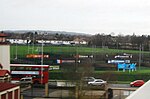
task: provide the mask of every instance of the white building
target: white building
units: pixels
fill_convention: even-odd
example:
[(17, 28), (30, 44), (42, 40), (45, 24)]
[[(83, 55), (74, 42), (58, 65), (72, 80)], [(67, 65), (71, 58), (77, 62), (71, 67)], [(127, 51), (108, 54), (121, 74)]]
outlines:
[(17, 44), (15, 43), (20, 44), (26, 44), (31, 42), (31, 40), (27, 40), (17, 39), (7, 39), (7, 41), (8, 41), (12, 44)]
[(4, 67), (1, 69), (5, 69), (9, 71), (10, 71), (10, 46), (6, 41), (6, 37), (8, 36), (2, 33), (0, 33), (0, 64)]

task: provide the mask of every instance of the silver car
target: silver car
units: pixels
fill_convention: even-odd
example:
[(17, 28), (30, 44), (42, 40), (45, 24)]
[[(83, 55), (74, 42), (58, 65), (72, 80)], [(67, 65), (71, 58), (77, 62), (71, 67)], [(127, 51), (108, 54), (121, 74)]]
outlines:
[(92, 81), (90, 81), (89, 80), (88, 85), (103, 85), (107, 83), (108, 82), (101, 79), (96, 79)]

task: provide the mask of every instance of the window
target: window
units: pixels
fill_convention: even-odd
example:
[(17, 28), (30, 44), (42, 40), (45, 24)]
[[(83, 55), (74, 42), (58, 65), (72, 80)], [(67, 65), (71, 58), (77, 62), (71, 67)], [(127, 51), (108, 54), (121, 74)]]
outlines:
[(37, 68), (32, 68), (32, 70), (37, 70), (37, 71), (41, 68), (35, 67)]
[(25, 67), (25, 70), (32, 70), (32, 67)]
[(22, 67), (17, 67), (16, 70), (24, 70), (26, 68)]
[(12, 78), (23, 78), (24, 76), (20, 74), (12, 74), (12, 76), (11, 74)]
[(15, 68), (17, 67), (10, 67), (10, 68), (12, 71), (17, 69)]

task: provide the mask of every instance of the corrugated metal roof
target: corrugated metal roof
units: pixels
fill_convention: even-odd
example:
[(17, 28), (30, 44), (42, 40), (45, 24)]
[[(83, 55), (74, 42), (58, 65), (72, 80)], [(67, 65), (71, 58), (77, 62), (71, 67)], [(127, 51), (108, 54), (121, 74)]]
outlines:
[(2, 77), (6, 75), (8, 73), (9, 74), (11, 73), (7, 70), (0, 70), (0, 77)]
[(4, 82), (6, 83), (0, 83), (0, 92), (13, 88), (18, 86), (20, 85), (8, 83)]

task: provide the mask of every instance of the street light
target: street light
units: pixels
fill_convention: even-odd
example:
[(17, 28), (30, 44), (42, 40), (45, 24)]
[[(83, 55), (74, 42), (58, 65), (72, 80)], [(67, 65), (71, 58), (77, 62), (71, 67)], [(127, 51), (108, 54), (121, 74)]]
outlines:
[(16, 42), (16, 55), (15, 59), (17, 59), (17, 51), (18, 53), (17, 46), (17, 40)]
[(34, 47), (35, 39), (35, 33), (33, 33), (32, 40), (33, 40), (32, 45), (32, 55), (34, 51)]
[(31, 36), (27, 37), (27, 41), (28, 47), (28, 55), (29, 53), (29, 45), (30, 37)]
[(42, 42), (41, 51), (41, 63), (42, 67), (41, 70), (42, 68), (41, 73), (41, 84), (43, 81), (43, 40), (42, 38)]
[(139, 54), (139, 68), (140, 70), (141, 60), (141, 51), (142, 47), (140, 43)]

